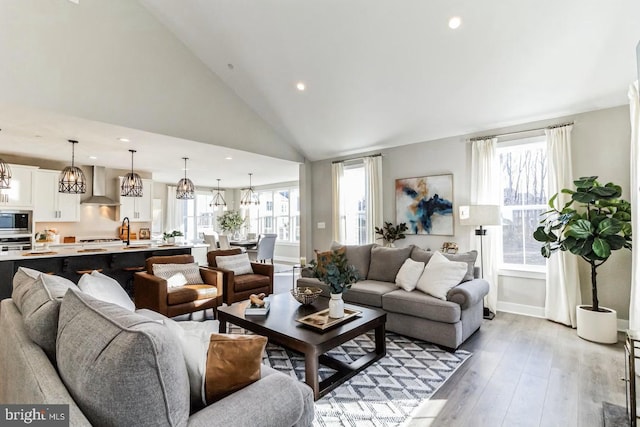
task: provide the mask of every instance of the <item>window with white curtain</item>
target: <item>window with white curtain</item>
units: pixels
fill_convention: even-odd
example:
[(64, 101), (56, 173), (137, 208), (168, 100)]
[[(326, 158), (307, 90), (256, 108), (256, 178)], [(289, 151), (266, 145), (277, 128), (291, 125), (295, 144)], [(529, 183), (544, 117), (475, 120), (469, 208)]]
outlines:
[(247, 232), (259, 234), (268, 233), (273, 233), (277, 234), (277, 242), (299, 243), (300, 239), (300, 200), (298, 187), (286, 187), (270, 190), (265, 190), (257, 191), (258, 197), (260, 201), (260, 205), (252, 205), (245, 208), (245, 215), (249, 218), (248, 222), (249, 226)]
[[(182, 214), (178, 219), (180, 223), (180, 229), (184, 234), (186, 240), (194, 240), (201, 239), (201, 234), (210, 234), (218, 229), (217, 220), (217, 216), (223, 212), (223, 207), (214, 207), (210, 206), (213, 198), (211, 191), (197, 190), (194, 199), (188, 200), (181, 200), (173, 199), (177, 206), (176, 212)], [(224, 191), (221, 192), (224, 197)]]
[(540, 244), (531, 237), (539, 224), (541, 214), (548, 210), (547, 177), (547, 157), (545, 140), (543, 136), (501, 143), (497, 146), (500, 159), (502, 203), (501, 209), (503, 226), (502, 257), (501, 268), (517, 270), (543, 270), (546, 263), (540, 252)]
[(343, 223), (344, 239), (342, 243), (353, 245), (369, 243), (367, 240), (367, 217), (366, 212), (367, 208), (366, 199), (366, 182), (364, 162), (360, 159), (356, 161), (345, 162), (343, 167), (344, 171), (340, 184), (340, 188), (343, 193), (340, 219)]

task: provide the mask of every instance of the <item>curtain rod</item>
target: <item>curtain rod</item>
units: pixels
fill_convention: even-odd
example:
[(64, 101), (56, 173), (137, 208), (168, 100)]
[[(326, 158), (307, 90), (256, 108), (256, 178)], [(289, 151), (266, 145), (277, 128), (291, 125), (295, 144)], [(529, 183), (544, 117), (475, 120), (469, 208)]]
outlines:
[(332, 161), (332, 164), (334, 164), (346, 162), (354, 160), (361, 159), (368, 157), (377, 157), (382, 156), (382, 153), (378, 153), (376, 154), (358, 157), (351, 158), (347, 159)]
[(573, 125), (575, 122), (566, 122), (568, 123), (563, 123), (555, 125), (544, 127), (525, 130), (520, 131), (508, 132), (500, 134), (486, 136), (469, 138), (469, 141), (475, 141), (500, 137), (519, 134), (548, 129), (553, 129), (566, 126)]

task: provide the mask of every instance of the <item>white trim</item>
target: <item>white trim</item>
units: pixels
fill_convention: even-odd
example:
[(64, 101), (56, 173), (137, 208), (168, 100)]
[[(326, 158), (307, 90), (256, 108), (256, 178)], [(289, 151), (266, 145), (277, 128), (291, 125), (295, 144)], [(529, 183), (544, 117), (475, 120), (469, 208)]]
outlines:
[(520, 270), (514, 269), (499, 269), (498, 276), (509, 277), (516, 277), (533, 279), (542, 280), (546, 280), (546, 272), (542, 271)]
[(533, 306), (508, 302), (498, 301), (497, 310), (500, 311), (509, 313), (541, 318), (545, 318), (545, 311), (544, 307)]

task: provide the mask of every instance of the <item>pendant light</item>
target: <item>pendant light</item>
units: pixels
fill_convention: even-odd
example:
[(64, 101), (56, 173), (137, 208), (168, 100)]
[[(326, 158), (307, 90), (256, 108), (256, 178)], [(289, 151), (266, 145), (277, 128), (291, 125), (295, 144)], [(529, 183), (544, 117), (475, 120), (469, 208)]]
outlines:
[(12, 175), (11, 170), (8, 164), (4, 160), (0, 158), (0, 189), (10, 189), (10, 182)]
[(121, 196), (134, 197), (143, 197), (143, 185), (141, 177), (133, 171), (133, 154), (137, 151), (130, 149), (129, 152), (131, 152), (131, 172), (126, 174), (122, 181), (121, 188)]
[(215, 207), (222, 206), (226, 207), (227, 206), (226, 202), (224, 198), (220, 192), (220, 179), (217, 179), (217, 192), (214, 197), (211, 203), (210, 202), (210, 207)]
[(187, 157), (183, 157), (185, 165), (184, 170), (184, 178), (180, 179), (177, 185), (176, 192), (176, 199), (185, 200), (190, 199), (194, 199), (195, 193), (195, 187), (192, 181), (187, 178)]
[(240, 204), (245, 206), (252, 205), (252, 204), (259, 205), (259, 199), (253, 188), (251, 183), (252, 173), (249, 173), (250, 183), (249, 188), (247, 188), (245, 192), (242, 196), (241, 199)]
[(86, 179), (84, 174), (81, 169), (75, 166), (75, 145), (79, 142), (75, 140), (68, 140), (68, 142), (72, 144), (72, 161), (71, 166), (65, 167), (59, 176), (58, 185), (58, 193), (77, 194), (82, 194), (86, 193)]

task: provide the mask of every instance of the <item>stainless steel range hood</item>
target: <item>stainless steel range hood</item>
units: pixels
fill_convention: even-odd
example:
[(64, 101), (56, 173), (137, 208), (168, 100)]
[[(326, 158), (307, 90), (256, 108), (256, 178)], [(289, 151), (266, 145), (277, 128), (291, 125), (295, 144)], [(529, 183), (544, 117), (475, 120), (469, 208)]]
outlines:
[(92, 196), (80, 203), (87, 205), (114, 206), (119, 206), (119, 203), (106, 196), (106, 168), (99, 166), (93, 166), (93, 191)]

